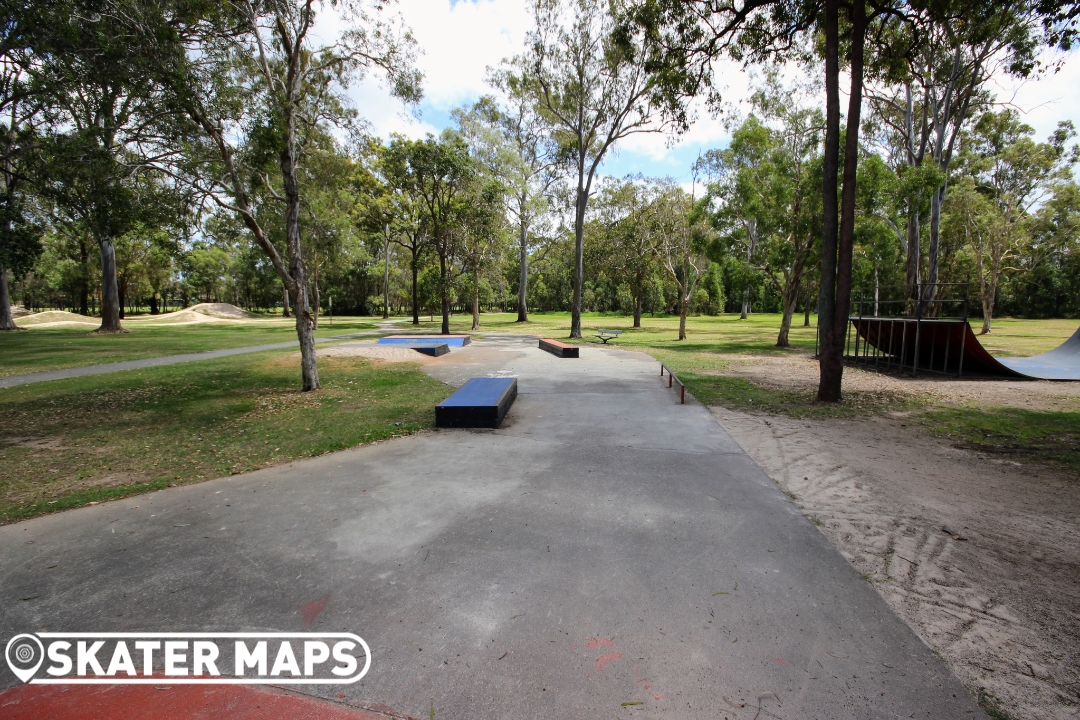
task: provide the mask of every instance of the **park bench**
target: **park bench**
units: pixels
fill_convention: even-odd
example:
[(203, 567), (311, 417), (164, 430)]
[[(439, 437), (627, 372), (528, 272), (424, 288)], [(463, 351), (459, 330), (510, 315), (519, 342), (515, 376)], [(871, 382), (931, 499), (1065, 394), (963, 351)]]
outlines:
[(472, 378), (459, 389), (436, 407), (436, 427), (445, 428), (498, 428), (517, 395), (517, 378)]
[(551, 339), (539, 339), (539, 348), (548, 352), (561, 358), (579, 358), (579, 347)]
[(607, 344), (609, 340), (615, 339), (622, 334), (623, 330), (607, 329), (598, 329), (596, 334), (593, 336), (600, 339), (603, 344)]

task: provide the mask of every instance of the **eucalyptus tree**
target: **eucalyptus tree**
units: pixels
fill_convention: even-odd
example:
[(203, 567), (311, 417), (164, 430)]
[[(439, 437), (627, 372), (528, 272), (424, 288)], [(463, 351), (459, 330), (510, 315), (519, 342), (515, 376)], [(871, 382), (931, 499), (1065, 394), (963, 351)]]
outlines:
[(703, 204), (695, 204), (694, 198), (669, 179), (656, 182), (650, 200), (645, 221), (652, 225), (653, 251), (678, 289), (679, 329), (678, 340), (686, 340), (686, 320), (690, 304), (693, 300), (699, 284), (710, 266), (707, 250), (713, 238), (703, 211)]
[[(856, 224), (856, 198), (863, 92), (868, 60), (892, 53), (889, 66), (892, 70), (926, 40), (925, 34), (912, 34), (916, 41), (906, 46), (893, 42), (899, 28), (927, 19), (937, 22), (964, 24), (993, 13), (994, 8), (1003, 5), (998, 0), (913, 2), (898, 0), (824, 0), (821, 4), (791, 0), (637, 0), (626, 22), (656, 39), (655, 49), (644, 65), (660, 74), (660, 92), (670, 98), (703, 94), (715, 105), (720, 99), (713, 73), (713, 63), (723, 57), (747, 64), (823, 60), (825, 96), (825, 125), (822, 164), (822, 234), (819, 304), (819, 401), (840, 401), (843, 373), (843, 348), (851, 298), (853, 253)], [(840, 124), (840, 67), (845, 64), (850, 85), (842, 155)], [(1067, 3), (1046, 0), (1053, 8), (1039, 10), (1041, 17), (1049, 17)]]
[(1037, 143), (1030, 138), (1035, 130), (1021, 121), (1016, 110), (984, 113), (965, 140), (962, 156), (964, 182), (953, 209), (964, 237), (972, 249), (979, 279), (983, 321), (981, 333), (990, 333), (999, 284), (1003, 275), (1032, 270), (1035, 263), (1020, 264), (1038, 254), (1032, 246), (1039, 207), (1069, 194), (1062, 190), (1073, 183), (1071, 168), (1080, 158), (1080, 148), (1067, 148), (1067, 142), (1077, 135), (1071, 121), (1062, 122), (1047, 143)]
[(657, 258), (654, 249), (657, 244), (655, 233), (658, 228), (652, 220), (650, 203), (656, 194), (658, 186), (654, 181), (632, 176), (622, 180), (610, 180), (601, 184), (600, 192), (596, 201), (597, 220), (603, 224), (610, 248), (608, 259), (614, 274), (620, 281), (625, 282), (630, 294), (634, 328), (640, 328), (644, 295), (657, 270)]
[(533, 100), (550, 129), (551, 136), (574, 184), (574, 234), (575, 240), (574, 285), (570, 337), (581, 338), (584, 228), (587, 206), (598, 168), (617, 142), (636, 133), (655, 132), (685, 125), (685, 117), (678, 112), (678, 100), (665, 105), (656, 91), (657, 79), (644, 60), (654, 53), (652, 34), (631, 31), (617, 23), (613, 13), (621, 11), (621, 3), (598, 0), (536, 0), (533, 6), (535, 25), (527, 37), (527, 51), (510, 63), (520, 80), (520, 91)]
[(42, 252), (43, 248), (41, 241), (42, 231), (41, 227), (32, 217), (23, 204), (22, 198), (18, 195), (5, 192), (0, 194), (0, 331), (19, 330), (12, 317), (8, 282), (6, 275), (11, 272), (18, 276), (28, 271)]
[(161, 86), (152, 73), (155, 61), (152, 48), (133, 40), (133, 34), (111, 0), (58, 0), (43, 5), (30, 41), (34, 61), (26, 67), (47, 123), (33, 174), (38, 191), (69, 217), (77, 218), (98, 244), (102, 275), (101, 332), (122, 332), (116, 265), (115, 240), (136, 224), (141, 213), (134, 189), (140, 175), (154, 174), (161, 163), (178, 156), (182, 144), (174, 110), (164, 99)]
[[(346, 89), (374, 69), (388, 77), (394, 95), (410, 103), (420, 98), (420, 76), (413, 66), (415, 42), (398, 20), (383, 15), (389, 4), (380, 0), (346, 0), (332, 4), (343, 31), (328, 44), (317, 44), (315, 23), (324, 4), (315, 0), (236, 0), (218, 5), (197, 0), (179, 0), (173, 5), (149, 3), (133, 6), (126, 18), (142, 42), (154, 48), (158, 61), (156, 72), (171, 94), (170, 100), (199, 130), (201, 141), (190, 146), (195, 160), (176, 174), (225, 211), (236, 213), (273, 265), (292, 300), (301, 352), (302, 390), (319, 388), (308, 286), (308, 276), (301, 227), (304, 189), (300, 178), (311, 129), (349, 128), (358, 115), (348, 104)], [(279, 201), (284, 209), (284, 259), (258, 218), (258, 204)], [(269, 156), (276, 166), (273, 179), (263, 165)], [(248, 153), (248, 145), (257, 140), (263, 152)]]
[[(821, 111), (805, 101), (814, 88), (784, 88), (772, 72), (752, 97), (754, 112), (735, 129), (728, 148), (709, 151), (697, 164), (711, 177), (708, 186), (716, 224), (730, 248), (737, 248), (750, 271), (745, 277), (762, 276), (774, 286), (781, 299), (782, 317), (776, 345), (787, 348), (792, 318), (799, 299), (808, 262), (816, 252), (821, 229), (820, 177), (823, 118)], [(747, 317), (750, 295), (748, 285), (743, 292), (742, 319)]]
[(485, 276), (496, 276), (499, 266), (506, 257), (508, 233), (505, 212), (505, 188), (496, 178), (486, 178), (481, 175), (477, 177), (470, 191), (468, 199), (461, 206), (456, 218), (456, 232), (461, 233), (459, 242), (461, 263), (461, 271), (470, 277), (469, 290), (472, 297), (472, 330), (480, 330), (480, 299), (481, 279)]
[[(948, 2), (905, 7), (907, 22), (890, 24), (870, 66), (872, 81), (867, 93), (875, 118), (896, 138), (896, 163), (917, 174), (926, 163), (937, 172), (925, 173), (930, 188), (917, 182), (909, 190), (906, 235), (908, 297), (915, 298), (918, 284), (925, 282), (925, 299), (933, 298), (939, 278), (941, 209), (946, 195), (950, 167), (958, 138), (971, 117), (982, 113), (992, 101), (986, 84), (997, 74), (1026, 77), (1036, 68), (1041, 19), (1034, 3), (1027, 0), (1009, 0), (992, 3)], [(922, 274), (920, 216), (925, 197), (929, 195), (929, 223), (925, 278)]]
[(450, 291), (454, 274), (462, 253), (463, 219), (469, 212), (469, 204), (479, 173), (478, 165), (460, 133), (447, 128), (438, 139), (429, 134), (424, 140), (412, 140), (396, 137), (391, 141), (385, 160), (386, 171), (420, 207), (420, 217), (431, 247), (437, 256), (439, 265), (439, 295), (442, 318), (441, 333), (449, 335)]
[(541, 223), (548, 213), (553, 199), (553, 190), (558, 178), (554, 149), (547, 128), (521, 78), (508, 67), (489, 76), (489, 80), (504, 96), (501, 106), (493, 97), (484, 97), (470, 108), (455, 111), (459, 126), (490, 172), (497, 176), (505, 189), (506, 210), (516, 227), (518, 240), (518, 322), (528, 322), (528, 290), (530, 251), (535, 251)]

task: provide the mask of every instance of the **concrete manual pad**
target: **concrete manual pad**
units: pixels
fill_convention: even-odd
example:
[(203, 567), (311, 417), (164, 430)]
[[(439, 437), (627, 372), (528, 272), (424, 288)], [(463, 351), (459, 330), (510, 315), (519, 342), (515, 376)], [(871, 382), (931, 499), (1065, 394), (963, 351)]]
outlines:
[[(601, 347), (583, 348), (579, 363), (553, 363), (532, 337), (488, 337), (425, 366), (425, 371), (456, 386), (477, 375), (519, 378), (519, 396), (499, 431), (441, 430), (255, 472), (0, 527), (0, 639), (41, 629), (75, 631), (168, 631), (314, 630), (359, 633), (373, 648), (372, 670), (356, 685), (304, 689), (362, 707), (377, 704), (417, 718), (632, 718), (986, 718), (959, 682), (697, 402), (681, 405), (659, 376), (659, 364), (646, 355)], [(2, 688), (16, 683), (6, 668), (0, 674)]]

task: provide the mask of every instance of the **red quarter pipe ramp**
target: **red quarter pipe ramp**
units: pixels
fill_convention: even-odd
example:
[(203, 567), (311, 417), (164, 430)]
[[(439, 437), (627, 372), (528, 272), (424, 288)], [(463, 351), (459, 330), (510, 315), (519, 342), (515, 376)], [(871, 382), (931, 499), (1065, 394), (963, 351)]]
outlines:
[(1060, 346), (1046, 353), (1026, 358), (996, 358), (987, 352), (967, 322), (958, 320), (918, 320), (903, 318), (863, 318), (852, 318), (852, 325), (857, 331), (853, 353), (847, 356), (861, 364), (872, 364), (879, 367), (890, 367), (951, 374), (1049, 380), (1080, 380), (1080, 328)]

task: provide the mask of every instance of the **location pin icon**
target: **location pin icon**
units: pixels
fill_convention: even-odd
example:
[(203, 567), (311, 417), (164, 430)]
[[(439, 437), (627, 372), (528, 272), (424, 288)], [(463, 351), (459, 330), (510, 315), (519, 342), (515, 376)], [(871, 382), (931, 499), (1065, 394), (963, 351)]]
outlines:
[(42, 643), (36, 636), (29, 634), (22, 634), (11, 638), (7, 644), (5, 654), (9, 667), (18, 678), (25, 683), (31, 680), (43, 662), (44, 656), (44, 649)]

